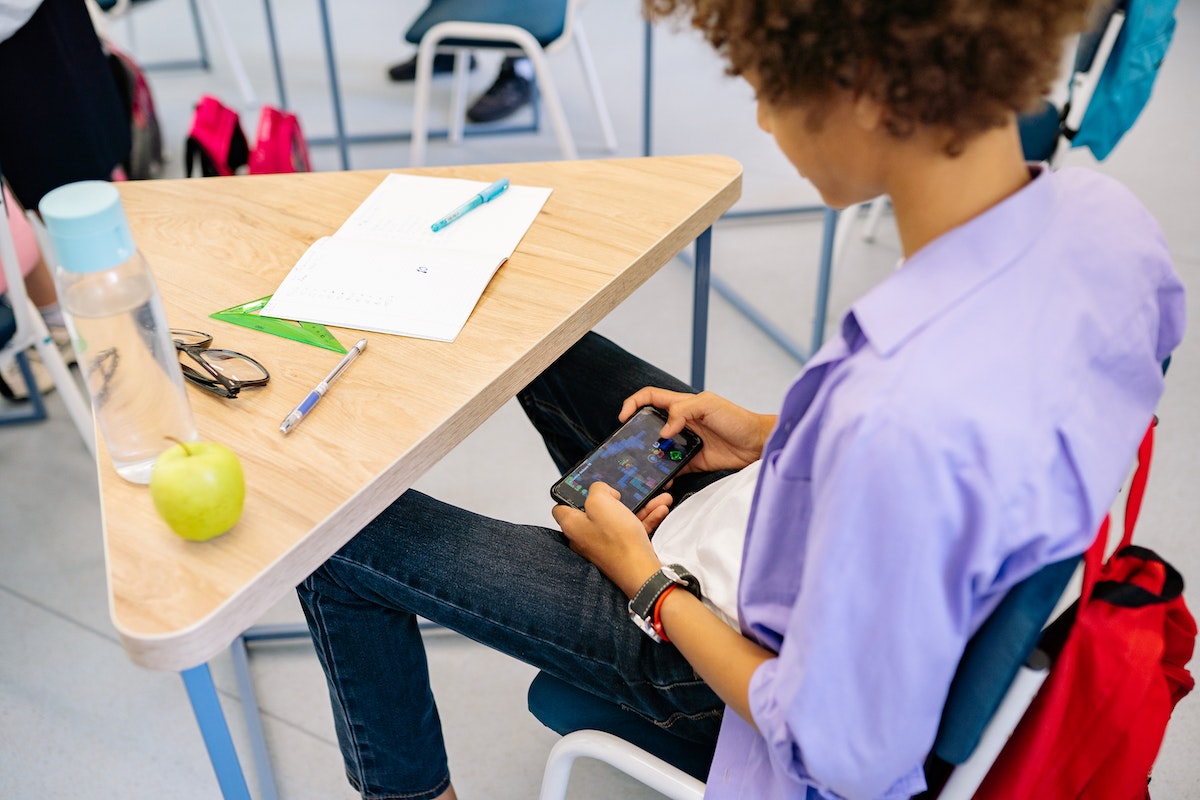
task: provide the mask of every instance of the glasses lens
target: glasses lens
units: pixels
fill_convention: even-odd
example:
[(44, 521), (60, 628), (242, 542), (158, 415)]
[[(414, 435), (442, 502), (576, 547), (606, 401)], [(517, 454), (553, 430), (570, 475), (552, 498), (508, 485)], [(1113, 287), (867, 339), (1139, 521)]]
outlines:
[(187, 346), (205, 346), (212, 341), (212, 337), (208, 334), (199, 331), (180, 329), (172, 329), (171, 334), (173, 341), (180, 345)]
[(202, 353), (205, 361), (223, 376), (243, 384), (248, 384), (264, 381), (268, 376), (265, 370), (256, 362), (236, 352), (224, 350), (207, 350)]

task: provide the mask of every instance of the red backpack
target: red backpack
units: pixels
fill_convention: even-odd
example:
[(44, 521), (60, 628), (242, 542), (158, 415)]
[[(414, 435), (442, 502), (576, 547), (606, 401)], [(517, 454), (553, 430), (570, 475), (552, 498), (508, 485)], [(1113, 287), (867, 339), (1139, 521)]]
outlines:
[(1106, 518), (1095, 542), (1085, 555), (1081, 599), (1046, 629), (1039, 647), (1054, 659), (1050, 674), (975, 795), (975, 800), (1009, 800), (1026, 797), (1041, 800), (1147, 800), (1149, 776), (1174, 705), (1194, 687), (1194, 680), (1185, 667), (1192, 655), (1198, 627), (1182, 599), (1183, 581), (1179, 573), (1151, 550), (1130, 544), (1144, 491), (1153, 445), (1153, 425), (1139, 447), (1137, 467), (1126, 504), (1124, 535), (1116, 552), (1101, 566), (1110, 527)]

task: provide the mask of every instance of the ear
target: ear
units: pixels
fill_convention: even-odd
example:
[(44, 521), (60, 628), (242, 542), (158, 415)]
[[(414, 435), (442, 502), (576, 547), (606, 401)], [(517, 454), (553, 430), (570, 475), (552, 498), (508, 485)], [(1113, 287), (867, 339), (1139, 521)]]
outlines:
[(873, 132), (882, 127), (884, 112), (883, 105), (870, 96), (863, 94), (857, 94), (854, 98), (854, 115), (857, 123), (864, 131)]

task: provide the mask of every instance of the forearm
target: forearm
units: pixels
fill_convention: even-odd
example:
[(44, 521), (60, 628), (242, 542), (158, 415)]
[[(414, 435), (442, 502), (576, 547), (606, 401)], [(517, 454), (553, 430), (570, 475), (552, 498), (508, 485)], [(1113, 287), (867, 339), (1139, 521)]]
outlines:
[(663, 601), (659, 618), (668, 637), (701, 677), (726, 704), (749, 724), (756, 727), (749, 706), (749, 683), (756, 669), (776, 654), (754, 643), (729, 626), (689, 592), (676, 590), (669, 593)]
[(761, 457), (762, 452), (765, 448), (767, 442), (778, 421), (778, 415), (772, 414), (756, 414), (757, 418), (759, 430), (758, 453), (758, 457)]

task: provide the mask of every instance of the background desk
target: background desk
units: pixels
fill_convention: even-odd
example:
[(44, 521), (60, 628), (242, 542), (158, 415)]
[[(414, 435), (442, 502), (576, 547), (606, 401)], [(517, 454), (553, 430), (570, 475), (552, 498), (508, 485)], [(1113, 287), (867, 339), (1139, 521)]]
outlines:
[[(436, 462), (675, 254), (703, 232), (736, 201), (740, 191), (741, 166), (726, 157), (686, 157), (423, 169), (418, 173), (486, 180), (507, 176), (516, 184), (553, 187), (553, 194), (510, 260), (496, 274), (459, 338), (452, 344), (372, 334), (367, 352), (296, 433), (284, 439), (277, 424), (337, 360), (333, 353), (207, 318), (215, 311), (272, 293), (310, 242), (335, 230), (387, 173), (380, 171), (221, 178), (130, 183), (120, 187), (135, 239), (155, 271), (171, 325), (211, 331), (217, 346), (245, 352), (262, 361), (272, 373), (270, 385), (230, 401), (188, 390), (202, 439), (221, 441), (237, 450), (246, 472), (247, 496), (244, 517), (230, 533), (201, 545), (176, 538), (156, 515), (146, 489), (120, 480), (101, 451), (99, 473), (111, 615), (129, 657), (144, 667), (181, 671), (212, 693), (205, 664)], [(221, 780), (228, 796), (245, 796), (245, 785), (230, 785)], [(205, 732), (220, 778), (222, 758)], [(347, 343), (359, 334), (333, 329)]]

